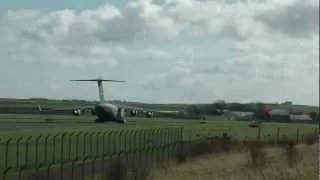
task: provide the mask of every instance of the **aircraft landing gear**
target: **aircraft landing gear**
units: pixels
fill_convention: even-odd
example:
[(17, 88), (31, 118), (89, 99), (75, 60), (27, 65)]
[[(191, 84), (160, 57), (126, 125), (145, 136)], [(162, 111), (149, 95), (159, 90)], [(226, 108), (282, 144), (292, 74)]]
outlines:
[(101, 119), (97, 119), (96, 118), (95, 123), (103, 123), (105, 122)]
[(118, 124), (126, 124), (127, 122), (127, 120), (124, 119), (116, 121)]
[[(128, 121), (123, 119), (123, 120), (117, 120), (117, 121), (113, 121), (113, 122), (116, 122), (117, 124), (125, 124)], [(96, 120), (94, 120), (95, 123), (104, 123), (105, 122), (103, 119), (96, 119)], [(112, 121), (111, 122), (112, 122)]]

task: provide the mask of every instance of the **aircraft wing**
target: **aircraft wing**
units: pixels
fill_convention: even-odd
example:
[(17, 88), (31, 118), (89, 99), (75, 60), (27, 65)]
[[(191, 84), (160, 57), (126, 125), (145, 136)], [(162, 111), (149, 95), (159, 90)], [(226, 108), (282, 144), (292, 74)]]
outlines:
[(179, 113), (179, 111), (171, 111), (167, 110), (155, 109), (140, 107), (136, 106), (131, 106), (118, 104), (117, 106), (123, 108), (127, 110), (132, 110), (146, 112), (150, 112), (165, 113)]
[(206, 117), (199, 115), (201, 116), (195, 115), (197, 116), (190, 115), (186, 112), (182, 111), (176, 111), (160, 109), (155, 109), (147, 108), (136, 106), (130, 106), (118, 104), (117, 106), (123, 108), (131, 114), (131, 116), (138, 116), (138, 114), (151, 118), (156, 116), (161, 117), (175, 118), (182, 119), (203, 119)]
[(73, 113), (75, 115), (79, 115), (83, 113), (84, 112), (91, 112), (93, 108), (94, 107), (88, 106), (81, 107), (69, 108), (46, 108), (39, 105), (38, 104), (38, 108), (37, 108), (39, 112), (64, 112), (69, 111)]

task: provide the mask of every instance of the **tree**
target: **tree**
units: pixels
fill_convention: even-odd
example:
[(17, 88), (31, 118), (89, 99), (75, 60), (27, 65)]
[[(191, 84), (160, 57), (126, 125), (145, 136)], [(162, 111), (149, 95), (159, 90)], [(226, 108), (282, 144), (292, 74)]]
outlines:
[(219, 100), (215, 102), (214, 105), (215, 105), (217, 109), (226, 109), (227, 107), (227, 103), (223, 100)]
[[(317, 120), (318, 117), (319, 117), (319, 114), (317, 112), (313, 111), (309, 113), (309, 117), (313, 120), (314, 124)], [(318, 117), (317, 117), (318, 116)]]
[(270, 116), (269, 111), (265, 104), (263, 103), (258, 103), (257, 105), (257, 109), (255, 114), (257, 118), (269, 118)]
[(253, 112), (254, 110), (250, 104), (233, 103), (231, 103), (228, 108), (229, 110), (234, 111), (238, 111), (249, 112)]
[(201, 112), (198, 106), (194, 105), (193, 105), (191, 106), (187, 109), (187, 110), (189, 114), (194, 115), (199, 115)]
[(215, 103), (211, 103), (213, 104), (209, 104), (204, 107), (204, 110), (206, 114), (215, 115), (220, 115), (222, 114), (219, 110), (218, 112), (219, 107), (218, 109)]

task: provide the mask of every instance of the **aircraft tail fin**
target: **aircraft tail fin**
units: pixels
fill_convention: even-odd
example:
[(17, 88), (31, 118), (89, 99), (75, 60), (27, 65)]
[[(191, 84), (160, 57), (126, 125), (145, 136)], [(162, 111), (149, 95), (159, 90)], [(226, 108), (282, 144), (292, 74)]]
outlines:
[(101, 82), (125, 82), (127, 81), (118, 80), (104, 79), (78, 79), (76, 80), (69, 80), (72, 81), (86, 81)]
[(38, 105), (38, 111), (42, 112), (43, 111), (40, 105)]
[(69, 80), (72, 81), (82, 81), (97, 82), (99, 91), (99, 98), (100, 102), (103, 102), (104, 100), (104, 95), (102, 82), (125, 82), (127, 81), (117, 80), (106, 79), (99, 78), (97, 79), (85, 79)]

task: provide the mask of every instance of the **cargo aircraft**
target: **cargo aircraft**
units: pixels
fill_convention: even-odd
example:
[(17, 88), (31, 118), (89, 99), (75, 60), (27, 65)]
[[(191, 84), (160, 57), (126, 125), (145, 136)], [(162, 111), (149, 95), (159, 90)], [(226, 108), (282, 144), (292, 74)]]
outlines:
[[(131, 116), (137, 116), (137, 115), (142, 113), (147, 117), (151, 118), (153, 117), (155, 112), (168, 113), (170, 114), (175, 113), (179, 113), (175, 111), (166, 111), (149, 109), (137, 107), (128, 106), (120, 104), (116, 105), (108, 102), (104, 100), (103, 83), (104, 82), (124, 82), (126, 81), (113, 80), (98, 78), (96, 79), (74, 80), (70, 80), (73, 81), (82, 81), (97, 82), (99, 93), (99, 101), (94, 107), (72, 108), (72, 113), (74, 116), (78, 116), (82, 114), (82, 113), (86, 111), (90, 111), (92, 115), (93, 115), (97, 116), (96, 123), (102, 123), (106, 122), (111, 121), (119, 123), (126, 123), (127, 121), (125, 118), (125, 112), (130, 113)], [(38, 110), (41, 112), (56, 111), (62, 110), (66, 110), (66, 108), (58, 109), (48, 109), (46, 110), (41, 108), (41, 106), (38, 106)]]

